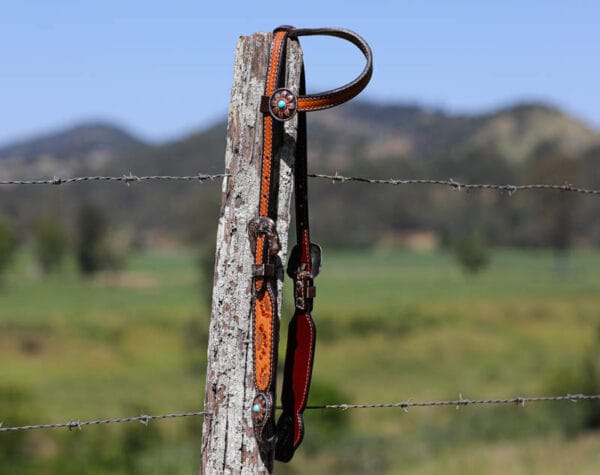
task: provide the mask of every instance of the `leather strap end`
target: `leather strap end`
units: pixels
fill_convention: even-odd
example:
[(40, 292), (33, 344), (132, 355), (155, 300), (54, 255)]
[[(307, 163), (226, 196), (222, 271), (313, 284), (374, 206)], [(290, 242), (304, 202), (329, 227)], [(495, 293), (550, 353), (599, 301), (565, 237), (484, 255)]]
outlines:
[(277, 426), (278, 439), (276, 444), (275, 459), (287, 463), (293, 456), (294, 452), (301, 442), (304, 436), (304, 430), (303, 413), (306, 406), (310, 386), (316, 340), (316, 329), (313, 320), (309, 312), (296, 312), (289, 325), (286, 357), (284, 371), (284, 380), (282, 390), (282, 411)]
[(264, 94), (261, 98), (260, 108), (260, 112), (264, 114), (270, 114), (269, 105), (270, 97), (265, 95)]

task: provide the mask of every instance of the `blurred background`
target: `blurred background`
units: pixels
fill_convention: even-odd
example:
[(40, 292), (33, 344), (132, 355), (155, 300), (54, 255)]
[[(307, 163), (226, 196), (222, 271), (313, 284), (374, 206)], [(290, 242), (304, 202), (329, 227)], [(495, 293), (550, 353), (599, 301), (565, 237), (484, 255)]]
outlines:
[[(305, 1), (300, 4), (109, 1), (100, 3), (27, 1), (4, 6), (0, 21), (0, 179), (47, 179), (91, 175), (191, 175), (223, 172), (227, 111), (237, 37), (281, 25), (346, 27), (360, 33), (374, 49), (373, 81), (357, 101), (309, 117), (309, 172), (380, 178), (450, 179), (470, 183), (547, 183), (600, 189), (600, 74), (597, 26), (600, 8), (595, 2), (428, 2)], [(600, 200), (596, 196), (549, 191), (506, 193), (425, 186), (389, 186), (310, 180), (313, 237), (326, 249), (315, 312), (319, 336), (310, 404), (473, 398), (600, 393)], [(219, 182), (87, 183), (54, 186), (1, 186), (0, 193), (0, 420), (5, 426), (196, 410), (202, 406), (215, 235), (220, 199)], [(434, 408), (308, 413), (305, 443), (290, 465), (276, 465), (279, 473), (542, 474), (595, 473), (600, 465), (600, 404), (582, 402), (503, 408)], [(202, 420), (191, 418), (152, 423), (149, 428), (137, 423), (67, 430), (0, 433), (0, 474), (174, 474), (198, 472)], [(352, 79), (364, 66), (359, 52), (340, 40), (303, 37), (309, 92), (335, 87)]]

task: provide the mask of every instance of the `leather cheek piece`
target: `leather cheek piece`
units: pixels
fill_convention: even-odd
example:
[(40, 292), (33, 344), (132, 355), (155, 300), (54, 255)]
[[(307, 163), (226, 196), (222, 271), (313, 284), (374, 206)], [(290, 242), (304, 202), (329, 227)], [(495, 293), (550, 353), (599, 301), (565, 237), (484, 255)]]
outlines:
[[(278, 145), (277, 137), (282, 128), (274, 124), (274, 119), (269, 115), (263, 115), (263, 144), (260, 175), (261, 179), (258, 212), (258, 216), (249, 221), (248, 226), (250, 245), (255, 257), (252, 269), (254, 292), (252, 314), (254, 383), (256, 394), (251, 410), (255, 436), (261, 453), (267, 453), (275, 438), (274, 405), (274, 387), (277, 358), (278, 328), (279, 322), (277, 314), (275, 268), (273, 257), (280, 251), (280, 244), (276, 231), (276, 214), (273, 208), (273, 180), (274, 162)], [(265, 95), (272, 95), (282, 79), (280, 72), (285, 58), (287, 31), (278, 31), (273, 36), (267, 72), (267, 78), (264, 91)]]

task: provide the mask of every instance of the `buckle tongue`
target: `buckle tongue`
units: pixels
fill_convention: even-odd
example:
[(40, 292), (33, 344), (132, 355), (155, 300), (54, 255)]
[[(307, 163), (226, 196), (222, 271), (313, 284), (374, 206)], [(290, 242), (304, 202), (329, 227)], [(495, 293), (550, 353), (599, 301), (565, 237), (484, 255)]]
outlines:
[(312, 306), (312, 301), (316, 296), (316, 289), (313, 284), (314, 279), (320, 270), (321, 260), (321, 248), (316, 244), (310, 243), (310, 260), (311, 272), (306, 271), (307, 263), (301, 263), (301, 248), (299, 244), (295, 245), (290, 254), (287, 269), (287, 274), (294, 279), (294, 295), (296, 308), (300, 310), (311, 310)]
[(299, 270), (294, 278), (295, 296), (295, 305), (297, 309), (304, 310), (311, 310), (312, 306), (312, 301), (316, 296), (316, 287), (313, 286), (313, 276), (308, 272), (304, 270)]

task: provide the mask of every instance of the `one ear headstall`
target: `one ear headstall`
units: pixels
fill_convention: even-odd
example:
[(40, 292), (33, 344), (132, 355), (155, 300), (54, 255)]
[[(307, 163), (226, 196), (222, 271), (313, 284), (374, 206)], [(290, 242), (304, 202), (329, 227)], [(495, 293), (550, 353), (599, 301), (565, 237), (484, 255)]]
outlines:
[[(372, 55), (369, 45), (357, 34), (348, 30), (331, 28), (299, 29), (289, 26), (281, 26), (274, 30), (270, 53), (265, 90), (260, 109), (263, 114), (263, 143), (260, 192), (258, 216), (248, 222), (250, 247), (254, 256), (252, 271), (254, 293), (253, 300), (253, 347), (255, 398), (251, 409), (255, 435), (261, 452), (267, 453), (275, 442), (275, 459), (285, 462), (289, 462), (304, 436), (303, 413), (307, 402), (312, 372), (316, 335), (316, 328), (311, 314), (316, 291), (313, 281), (319, 271), (321, 260), (321, 248), (310, 240), (307, 185), (306, 112), (326, 109), (344, 103), (359, 94), (369, 82), (372, 74)], [(277, 233), (273, 170), (278, 169), (273, 162), (283, 141), (283, 122), (291, 118), (298, 113), (298, 131), (295, 154), (295, 206), (297, 243), (291, 251), (287, 272), (294, 282), (295, 311), (289, 325), (282, 391), (282, 413), (275, 425), (275, 377), (279, 336), (276, 295), (277, 288), (276, 257), (280, 249), (280, 239)], [(366, 65), (358, 77), (344, 86), (317, 94), (305, 94), (304, 66), (302, 66), (300, 90), (296, 92), (286, 88), (284, 70), (287, 39), (316, 35), (332, 36), (346, 40), (357, 46), (366, 58)]]

